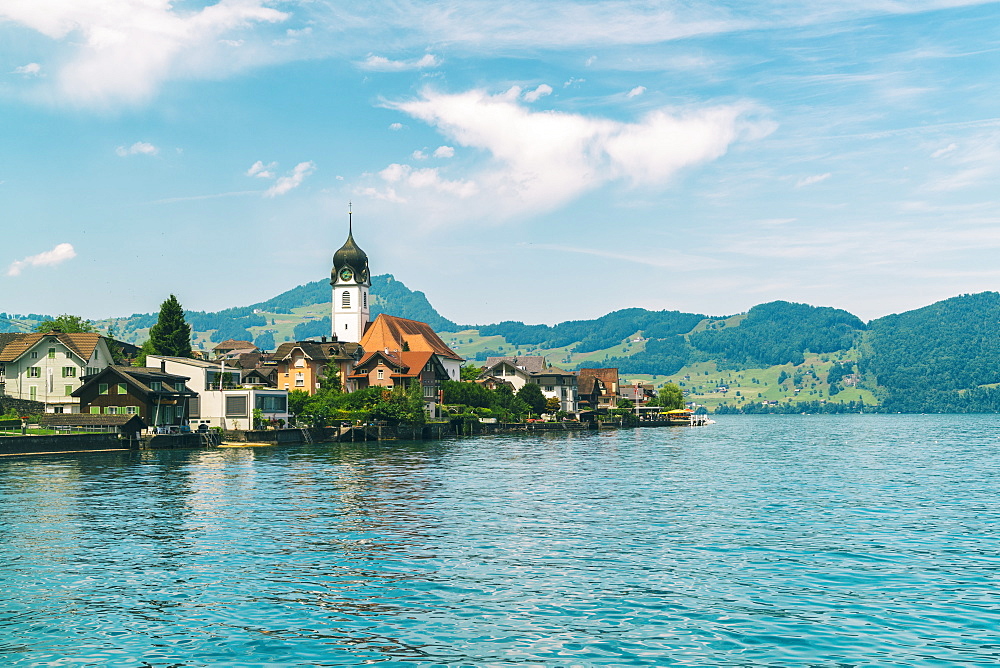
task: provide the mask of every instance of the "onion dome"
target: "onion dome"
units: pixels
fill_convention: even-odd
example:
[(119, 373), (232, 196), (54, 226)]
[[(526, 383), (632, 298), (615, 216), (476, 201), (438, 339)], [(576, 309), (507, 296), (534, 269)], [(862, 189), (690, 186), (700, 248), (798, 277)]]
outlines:
[[(332, 282), (336, 282), (339, 276), (343, 280), (353, 280), (360, 283), (367, 282), (369, 271), (367, 254), (354, 242), (352, 230), (349, 229), (349, 236), (345, 243), (333, 256)], [(346, 268), (350, 272), (344, 272)]]

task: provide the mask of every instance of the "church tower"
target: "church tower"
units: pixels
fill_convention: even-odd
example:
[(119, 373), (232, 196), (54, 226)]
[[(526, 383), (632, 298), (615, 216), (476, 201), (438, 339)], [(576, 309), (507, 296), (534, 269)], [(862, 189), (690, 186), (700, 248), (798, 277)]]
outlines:
[(333, 338), (337, 341), (359, 343), (370, 319), (369, 300), (370, 278), (367, 254), (357, 246), (353, 238), (352, 221), (352, 213), (349, 213), (349, 233), (347, 241), (333, 256), (333, 268), (331, 274), (331, 282), (333, 297), (331, 321)]

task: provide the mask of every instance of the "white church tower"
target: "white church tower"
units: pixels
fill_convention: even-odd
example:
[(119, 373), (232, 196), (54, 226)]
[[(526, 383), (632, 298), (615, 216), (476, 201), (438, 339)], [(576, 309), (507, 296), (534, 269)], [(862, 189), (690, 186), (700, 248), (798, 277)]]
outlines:
[(367, 254), (357, 246), (353, 238), (352, 223), (352, 214), (349, 212), (349, 235), (347, 241), (333, 256), (333, 267), (331, 275), (332, 297), (332, 334), (335, 341), (359, 343), (370, 319), (369, 300), (370, 278)]

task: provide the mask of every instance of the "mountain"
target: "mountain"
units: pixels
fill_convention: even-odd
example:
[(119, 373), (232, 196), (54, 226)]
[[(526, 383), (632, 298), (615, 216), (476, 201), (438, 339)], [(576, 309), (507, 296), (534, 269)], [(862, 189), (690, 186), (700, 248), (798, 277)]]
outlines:
[[(497, 355), (545, 355), (550, 363), (569, 369), (581, 367), (616, 367), (633, 381), (675, 382), (683, 386), (689, 397), (712, 408), (743, 411), (780, 411), (861, 409), (909, 412), (1000, 412), (1000, 292), (958, 296), (918, 309), (865, 322), (845, 310), (779, 301), (756, 305), (744, 314), (721, 316), (628, 308), (591, 320), (569, 321), (550, 326), (511, 321), (485, 325), (460, 325), (439, 315), (422, 292), (411, 290), (389, 274), (372, 277), (371, 302), (373, 316), (383, 312), (429, 323), (450, 346), (473, 363)], [(280, 342), (330, 333), (330, 283), (323, 279), (294, 288), (262, 302), (215, 312), (187, 311), (186, 316), (193, 329), (195, 346), (208, 349), (227, 338), (251, 340), (263, 348), (273, 348)], [(145, 340), (157, 314), (147, 313), (95, 322), (98, 328), (134, 344)], [(0, 331), (28, 331), (48, 316), (0, 314)]]

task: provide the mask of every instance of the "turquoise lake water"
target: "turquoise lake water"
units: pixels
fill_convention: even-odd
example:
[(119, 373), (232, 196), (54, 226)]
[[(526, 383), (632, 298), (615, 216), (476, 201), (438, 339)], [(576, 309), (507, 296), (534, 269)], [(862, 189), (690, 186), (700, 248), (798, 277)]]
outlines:
[(0, 666), (336, 666), (366, 664), (577, 666), (994, 666), (1000, 659), (1000, 416), (720, 416), (712, 426), (440, 441), (0, 458)]

